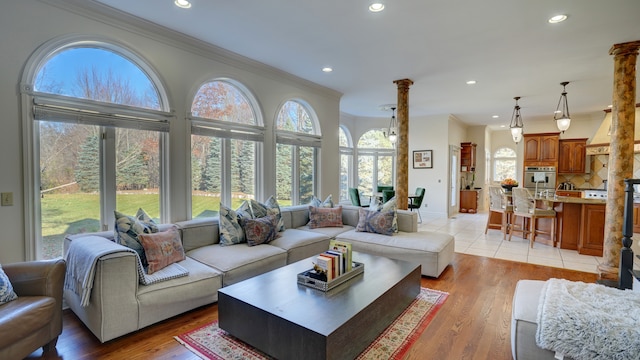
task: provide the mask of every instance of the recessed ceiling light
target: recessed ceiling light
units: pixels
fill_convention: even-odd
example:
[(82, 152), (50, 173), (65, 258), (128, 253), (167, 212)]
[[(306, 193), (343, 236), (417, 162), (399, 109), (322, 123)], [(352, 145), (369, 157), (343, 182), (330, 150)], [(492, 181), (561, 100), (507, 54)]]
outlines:
[(552, 24), (561, 22), (567, 19), (567, 15), (561, 14), (560, 15), (556, 15), (552, 17), (548, 20), (549, 23), (553, 23)]
[(383, 3), (379, 2), (374, 2), (369, 5), (369, 11), (374, 12), (379, 12), (383, 10), (384, 10), (385, 6)]
[(554, 113), (555, 114), (561, 113), (563, 111), (557, 110), (555, 110)]
[(323, 67), (322, 70), (323, 72), (328, 73), (332, 72), (334, 70), (330, 67)]
[(466, 82), (466, 84), (471, 85), (473, 85), (477, 83), (475, 80), (470, 80)]
[(498, 118), (499, 118), (499, 115), (493, 115), (492, 118), (495, 118), (493, 119)]
[(608, 105), (608, 108), (612, 108), (613, 107), (612, 103), (611, 105)]
[(178, 7), (186, 9), (191, 8), (191, 6), (192, 6), (190, 2), (186, 0), (175, 0), (174, 3)]
[(502, 128), (505, 128), (507, 126), (503, 124), (499, 126)]

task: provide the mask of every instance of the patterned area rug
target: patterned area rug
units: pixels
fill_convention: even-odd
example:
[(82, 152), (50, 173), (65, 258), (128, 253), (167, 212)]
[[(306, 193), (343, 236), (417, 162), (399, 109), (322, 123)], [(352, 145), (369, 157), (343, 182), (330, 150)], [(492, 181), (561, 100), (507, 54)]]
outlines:
[[(422, 288), (420, 293), (410, 306), (366, 349), (359, 355), (358, 359), (401, 359), (427, 326), (448, 297), (448, 293)], [(191, 331), (185, 334), (173, 337), (179, 342), (203, 359), (230, 360), (252, 359), (256, 360), (273, 359), (267, 355), (237, 339), (218, 327), (217, 322), (213, 322), (200, 328)]]

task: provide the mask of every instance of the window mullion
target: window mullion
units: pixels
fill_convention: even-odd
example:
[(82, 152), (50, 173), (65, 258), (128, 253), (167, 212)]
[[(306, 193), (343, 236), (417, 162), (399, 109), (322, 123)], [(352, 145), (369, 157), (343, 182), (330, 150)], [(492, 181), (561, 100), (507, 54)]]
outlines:
[(100, 173), (101, 171), (100, 182), (101, 226), (104, 231), (114, 229), (115, 220), (114, 210), (117, 210), (116, 195), (116, 129), (109, 127), (100, 127), (101, 136), (100, 157)]

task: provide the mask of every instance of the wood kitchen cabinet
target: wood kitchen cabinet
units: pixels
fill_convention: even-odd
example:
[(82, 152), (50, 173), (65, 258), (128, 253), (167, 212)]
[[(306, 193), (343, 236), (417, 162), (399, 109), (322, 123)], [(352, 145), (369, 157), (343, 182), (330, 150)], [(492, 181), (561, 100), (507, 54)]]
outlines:
[(568, 139), (559, 141), (558, 173), (585, 173), (586, 149), (587, 138), (581, 139)]
[(640, 203), (634, 203), (633, 216), (633, 233), (640, 233)]
[(559, 148), (559, 133), (542, 133), (540, 134), (524, 134), (524, 166), (557, 166), (558, 162)]
[(475, 190), (460, 190), (460, 212), (465, 213), (477, 213), (477, 208), (479, 193), (479, 191)]
[(603, 250), (604, 225), (605, 219), (605, 204), (583, 204), (582, 209), (582, 222), (580, 232), (580, 241), (578, 245), (578, 252), (584, 255), (603, 256)]
[(471, 172), (475, 171), (476, 163), (476, 148), (477, 144), (470, 142), (461, 142), (460, 163), (462, 173), (463, 172)]

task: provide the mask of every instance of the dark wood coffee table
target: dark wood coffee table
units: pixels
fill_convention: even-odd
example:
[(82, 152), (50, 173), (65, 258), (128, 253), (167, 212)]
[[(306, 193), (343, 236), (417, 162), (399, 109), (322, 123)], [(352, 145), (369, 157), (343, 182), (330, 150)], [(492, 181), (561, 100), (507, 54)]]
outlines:
[(355, 252), (352, 259), (365, 264), (364, 273), (326, 292), (308, 287), (297, 283), (297, 274), (312, 268), (312, 257), (220, 289), (218, 303), (219, 326), (232, 335), (260, 350), (278, 359), (353, 359), (367, 347), (420, 293), (421, 265)]

